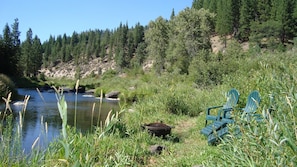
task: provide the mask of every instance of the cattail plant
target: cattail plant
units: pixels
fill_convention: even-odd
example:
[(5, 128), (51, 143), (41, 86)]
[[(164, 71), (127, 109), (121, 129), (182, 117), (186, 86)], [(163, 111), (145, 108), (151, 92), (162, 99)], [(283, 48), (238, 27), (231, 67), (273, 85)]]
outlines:
[(63, 90), (59, 89), (58, 91), (54, 86), (54, 88), (56, 92), (57, 104), (61, 119), (62, 119), (62, 133), (64, 141), (60, 142), (63, 144), (65, 151), (65, 158), (67, 159), (69, 156), (69, 143), (67, 141), (67, 129), (66, 131), (67, 125), (67, 104), (65, 100), (65, 96), (63, 94)]

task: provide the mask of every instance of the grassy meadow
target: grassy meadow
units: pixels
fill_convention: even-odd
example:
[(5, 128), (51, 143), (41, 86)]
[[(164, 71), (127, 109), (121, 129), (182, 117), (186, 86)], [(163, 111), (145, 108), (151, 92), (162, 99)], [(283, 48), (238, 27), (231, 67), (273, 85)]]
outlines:
[[(94, 133), (84, 135), (76, 132), (74, 128), (62, 125), (61, 137), (51, 143), (47, 149), (40, 150), (32, 146), (33, 150), (31, 154), (24, 154), (20, 147), (18, 131), (12, 133), (11, 122), (12, 116), (3, 117), (0, 124), (0, 148), (3, 152), (0, 156), (0, 166), (145, 166), (179, 166), (193, 166), (197, 165), (206, 166), (297, 166), (297, 128), (296, 124), (297, 118), (297, 72), (296, 68), (297, 57), (294, 48), (286, 52), (272, 52), (260, 53), (252, 50), (245, 53), (238, 51), (229, 52), (229, 57), (216, 63), (204, 64), (197, 66), (191, 65), (192, 75), (181, 75), (174, 73), (167, 73), (157, 76), (152, 72), (144, 73), (140, 70), (132, 70), (126, 71), (126, 75), (120, 77), (111, 72), (106, 74), (100, 78), (90, 78), (81, 80), (79, 84), (86, 84), (95, 89), (98, 96), (102, 89), (104, 93), (114, 90), (121, 91), (121, 110), (112, 112), (102, 127), (97, 127)], [(231, 134), (215, 146), (208, 145), (207, 140), (200, 132), (205, 123), (205, 111), (207, 107), (221, 105), (226, 101), (224, 94), (231, 88), (236, 88), (240, 93), (238, 108), (244, 107), (249, 93), (253, 90), (259, 90), (261, 97), (261, 103), (257, 112), (264, 115), (271, 109), (271, 117), (260, 123), (253, 121), (239, 125), (243, 135), (238, 137), (232, 135), (233, 126), (230, 126)], [(161, 121), (173, 127), (172, 134), (165, 139), (151, 136), (140, 128), (142, 124)], [(156, 144), (165, 146), (165, 150), (160, 154), (152, 154), (148, 148)], [(59, 109), (63, 110), (65, 103), (61, 101)], [(51, 80), (53, 84), (63, 84), (56, 80)], [(69, 85), (75, 85), (76, 81), (69, 81)], [(213, 79), (220, 82), (212, 83)], [(223, 55), (216, 55), (215, 59)], [(212, 73), (216, 78), (211, 75), (204, 75)], [(239, 108), (235, 114), (240, 112)]]

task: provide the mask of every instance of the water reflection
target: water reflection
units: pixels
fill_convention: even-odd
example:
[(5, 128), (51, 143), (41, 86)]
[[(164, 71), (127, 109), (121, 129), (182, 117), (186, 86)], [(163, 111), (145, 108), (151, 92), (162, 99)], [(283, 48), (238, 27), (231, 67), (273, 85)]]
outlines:
[[(26, 152), (30, 151), (32, 145), (37, 138), (39, 138), (38, 146), (42, 147), (46, 145), (55, 138), (60, 135), (61, 127), (61, 120), (57, 106), (57, 101), (55, 93), (43, 92), (42, 91), (40, 95), (34, 88), (33, 90), (25, 89), (19, 89), (18, 92), (21, 95), (30, 95), (30, 97), (24, 117), (22, 132), (22, 141), (23, 147)], [(77, 117), (76, 126), (79, 131), (86, 132), (90, 130), (92, 126), (96, 126), (98, 122), (103, 122), (107, 115), (110, 110), (119, 111), (119, 106), (117, 102), (103, 102), (100, 106), (100, 100), (90, 96), (85, 96), (82, 94), (77, 94), (77, 96), (73, 93), (65, 93), (65, 99), (67, 103), (68, 108), (67, 113), (68, 121), (68, 125), (73, 126), (74, 124), (74, 120), (75, 106), (76, 108)], [(12, 105), (12, 110), (16, 113), (22, 110), (23, 105)], [(18, 125), (19, 117), (17, 113), (16, 115), (15, 127)]]

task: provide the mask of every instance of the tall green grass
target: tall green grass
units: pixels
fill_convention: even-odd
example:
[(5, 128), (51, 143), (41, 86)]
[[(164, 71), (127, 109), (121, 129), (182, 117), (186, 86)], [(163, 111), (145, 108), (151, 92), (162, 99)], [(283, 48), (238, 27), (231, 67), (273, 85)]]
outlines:
[[(194, 82), (193, 76), (172, 74), (168, 73), (159, 76), (149, 73), (133, 75), (129, 73), (118, 78), (112, 71), (105, 75), (104, 80), (98, 81), (98, 95), (115, 89), (121, 92), (121, 111), (111, 111), (102, 126), (95, 126), (93, 133), (83, 134), (63, 123), (61, 137), (51, 143), (46, 150), (32, 152), (29, 157), (24, 155), (19, 151), (12, 151), (17, 147), (10, 147), (12, 132), (8, 124), (1, 123), (1, 146), (4, 152), (0, 157), (3, 166), (123, 166), (192, 166), (196, 165), (215, 166), (296, 166), (297, 137), (296, 124), (297, 119), (296, 110), (297, 103), (296, 87), (297, 83), (296, 58), (294, 52), (280, 53), (269, 53), (253, 55), (232, 50), (226, 52), (230, 57), (213, 64), (217, 70), (228, 71), (228, 74), (221, 75), (213, 81), (207, 80), (210, 78), (201, 78), (206, 83), (213, 83), (209, 85), (200, 85)], [(217, 146), (209, 146), (205, 137), (198, 132), (204, 127), (205, 119), (205, 109), (210, 106), (219, 105), (225, 103), (224, 94), (231, 88), (236, 88), (240, 93), (240, 99), (238, 107), (244, 107), (249, 93), (253, 90), (259, 90), (262, 99), (257, 113), (266, 116), (270, 110), (272, 114), (259, 123), (254, 120), (231, 126), (231, 130), (239, 127), (242, 132), (240, 136), (236, 136), (231, 133)], [(166, 140), (152, 136), (142, 130), (141, 124), (160, 121), (173, 126), (172, 133)], [(167, 148), (159, 155), (152, 155), (148, 149), (152, 145), (156, 144), (163, 145)], [(58, 104), (62, 112), (61, 119), (65, 122), (66, 118), (62, 116), (67, 110), (67, 102), (59, 95)], [(97, 112), (94, 105), (93, 113)], [(241, 122), (238, 116), (236, 122)], [(202, 77), (210, 76), (206, 75), (198, 75)], [(86, 82), (81, 79), (80, 83)], [(212, 84), (219, 81), (219, 84)], [(7, 116), (7, 120), (12, 119)]]

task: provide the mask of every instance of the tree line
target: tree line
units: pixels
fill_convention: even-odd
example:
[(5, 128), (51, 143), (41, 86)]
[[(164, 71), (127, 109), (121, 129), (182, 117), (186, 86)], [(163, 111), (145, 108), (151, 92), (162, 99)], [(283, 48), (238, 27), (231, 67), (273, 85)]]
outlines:
[(216, 75), (216, 70), (205, 71), (205, 69), (197, 69), (197, 66), (209, 68), (206, 64), (223, 59), (211, 55), (211, 44), (210, 40), (211, 36), (216, 34), (221, 36), (225, 42), (229, 34), (240, 42), (248, 41), (262, 48), (273, 49), (278, 48), (284, 48), (288, 44), (293, 43), (293, 39), (297, 36), (297, 29), (295, 25), (297, 22), (297, 0), (193, 0), (192, 8), (187, 8), (177, 14), (172, 10), (170, 19), (165, 19), (160, 16), (145, 26), (138, 23), (132, 27), (122, 23), (116, 28), (112, 30), (108, 29), (104, 30), (91, 30), (79, 33), (75, 32), (70, 36), (65, 35), (50, 36), (49, 39), (42, 43), (36, 34), (33, 38), (33, 33), (31, 29), (27, 31), (25, 41), (20, 42), (19, 38), (20, 34), (18, 27), (19, 23), (17, 19), (11, 26), (6, 25), (0, 38), (0, 73), (11, 75), (36, 76), (40, 68), (53, 66), (60, 62), (65, 62), (74, 61), (77, 66), (82, 63), (86, 63), (91, 59), (100, 57), (105, 61), (115, 60), (118, 72), (127, 69), (141, 67), (146, 60), (152, 60), (154, 63), (154, 69), (157, 74), (161, 74), (164, 72), (172, 72), (180, 74), (189, 74), (197, 77), (205, 73), (210, 76)]
[(293, 38), (297, 36), (297, 29), (296, 25), (297, 21), (297, 0), (193, 0), (193, 7), (200, 10), (201, 8), (208, 9), (217, 15), (215, 21), (215, 32), (223, 37), (231, 34), (241, 42), (247, 41), (254, 42), (262, 47), (268, 47), (272, 48), (276, 46), (283, 46), (288, 43), (292, 43)]
[(36, 76), (41, 66), (42, 62), (43, 51), (43, 47), (40, 40), (36, 34), (33, 39), (33, 33), (31, 29), (28, 30), (26, 34), (26, 40), (22, 43), (19, 38), (21, 33), (19, 30), (19, 23), (18, 19), (15, 19), (14, 23), (10, 26), (6, 24), (3, 31), (3, 35), (0, 35), (0, 73), (2, 73), (11, 76)]

